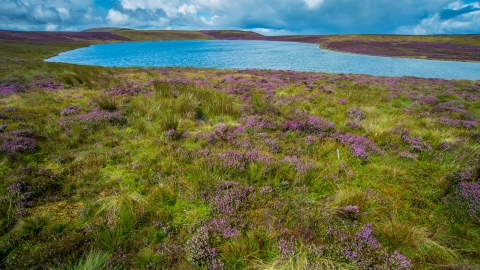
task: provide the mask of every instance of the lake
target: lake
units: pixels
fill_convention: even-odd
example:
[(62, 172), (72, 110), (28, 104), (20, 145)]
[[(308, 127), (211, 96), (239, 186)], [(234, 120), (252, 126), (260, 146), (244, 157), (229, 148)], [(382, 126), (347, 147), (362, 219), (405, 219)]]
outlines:
[(50, 58), (44, 61), (113, 67), (187, 67), (234, 69), (267, 69), (339, 73), (366, 74), (378, 76), (411, 76), (427, 78), (466, 79), (480, 79), (480, 63), (428, 60), (371, 56), (336, 52), (320, 49), (318, 45), (305, 43), (272, 41), (229, 40), (202, 40), (200, 41), (171, 41), (135, 42), (95, 45), (61, 53), (57, 56)]

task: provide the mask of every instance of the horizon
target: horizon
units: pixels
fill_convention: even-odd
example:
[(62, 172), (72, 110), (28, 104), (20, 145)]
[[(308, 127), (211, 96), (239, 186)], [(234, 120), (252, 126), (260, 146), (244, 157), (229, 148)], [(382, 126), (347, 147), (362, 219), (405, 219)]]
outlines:
[[(250, 32), (261, 35), (266, 36), (324, 36), (337, 36), (346, 35), (344, 36), (353, 35), (366, 36), (370, 35), (387, 36), (453, 36), (457, 35), (470, 36), (480, 35), (480, 33), (473, 33), (465, 34), (461, 33), (441, 34), (387, 34), (365, 33), (350, 33), (346, 34), (342, 33), (334, 34), (310, 34), (304, 33), (300, 34), (270, 35), (253, 31), (254, 30), (222, 29), (196, 29), (198, 30), (184, 29), (138, 29), (123, 27), (109, 27), (107, 26), (103, 27), (99, 27), (88, 28), (72, 31), (68, 30), (63, 31), (61, 30), (18, 30), (4, 29), (0, 28), (0, 31), (20, 32), (31, 33), (63, 33), (94, 32), (96, 32), (91, 30), (100, 29), (106, 29), (110, 28), (114, 30), (111, 31), (123, 30), (132, 31), (189, 31), (193, 32), (212, 31), (227, 31), (246, 32)], [(112, 32), (110, 31), (104, 31), (107, 32)]]
[(211, 1), (199, 0), (177, 1), (143, 0), (139, 1), (125, 0), (114, 1), (104, 0), (72, 0), (68, 1), (56, 0), (27, 0), (23, 1), (5, 0), (0, 15), (0, 29), (19, 31), (75, 32), (93, 28), (114, 27), (138, 30), (228, 30), (251, 31), (267, 36), (280, 35), (361, 34), (426, 35), (470, 34), (480, 34), (480, 1), (468, 0), (430, 0), (412, 1), (404, 0), (393, 2), (368, 0), (360, 2), (351, 0), (292, 0), (273, 4), (268, 1), (237, 0), (233, 1)]
[[(445, 36), (466, 35), (464, 36), (473, 35), (480, 35), (480, 33), (469, 33), (465, 34), (461, 33), (437, 34), (387, 34), (365, 33), (353, 33), (323, 34), (286, 34), (270, 35), (263, 33), (256, 32), (252, 30), (224, 29), (200, 29), (196, 30), (170, 29), (137, 29), (122, 27), (95, 27), (72, 31), (68, 30), (63, 31), (59, 30), (54, 30), (50, 31), (46, 30), (16, 30), (4, 29), (0, 28), (0, 31), (20, 32), (31, 33), (59, 33), (92, 32), (96, 32), (87, 30), (101, 29), (105, 29), (109, 28), (114, 29), (113, 31), (121, 30), (134, 31), (189, 31), (193, 32), (212, 31), (231, 31), (246, 32), (250, 32), (264, 36), (268, 37), (269, 36), (329, 36), (353, 35), (366, 36), (370, 35), (387, 36)], [(105, 32), (111, 32), (110, 30)]]

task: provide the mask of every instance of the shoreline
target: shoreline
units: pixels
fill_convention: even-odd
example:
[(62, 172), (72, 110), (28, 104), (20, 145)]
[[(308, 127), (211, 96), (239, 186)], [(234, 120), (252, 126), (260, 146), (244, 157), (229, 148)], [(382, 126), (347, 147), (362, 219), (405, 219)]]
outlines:
[[(337, 52), (357, 54), (362, 55), (429, 60), (468, 62), (480, 63), (480, 35), (458, 35), (412, 36), (390, 35), (309, 35), (287, 36), (264, 36), (254, 32), (219, 30), (189, 31), (161, 30), (118, 30), (107, 32), (19, 32), (0, 30), (0, 42), (7, 40), (13, 42), (29, 41), (28, 38), (39, 40), (43, 37), (49, 39), (57, 39), (65, 41), (69, 38), (85, 38), (78, 40), (71, 39), (69, 43), (76, 43), (85, 42), (89, 44), (100, 44), (116, 42), (156, 41), (169, 40), (206, 40), (210, 39), (227, 40), (255, 40), (278, 41), (295, 42), (316, 44), (322, 49)], [(464, 54), (468, 52), (455, 49), (455, 46), (471, 51), (471, 59), (466, 59)], [(405, 51), (412, 50), (410, 42), (418, 46), (420, 51), (407, 53)], [(448, 52), (442, 57), (438, 56), (436, 50), (440, 53), (446, 53), (442, 46), (449, 48)], [(422, 54), (424, 48), (430, 49), (429, 55)], [(351, 48), (352, 44), (360, 44), (365, 47)], [(380, 51), (375, 48), (381, 44), (385, 50)], [(430, 40), (427, 42), (420, 41), (423, 39)], [(21, 39), (25, 39), (16, 41), (13, 39)], [(355, 53), (354, 49), (359, 50)]]

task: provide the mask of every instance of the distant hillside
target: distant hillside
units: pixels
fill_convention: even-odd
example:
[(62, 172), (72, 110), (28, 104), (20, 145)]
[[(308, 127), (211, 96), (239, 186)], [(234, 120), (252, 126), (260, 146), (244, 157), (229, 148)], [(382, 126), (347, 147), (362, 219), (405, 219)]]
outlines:
[(266, 36), (251, 31), (229, 30), (206, 30), (196, 31), (174, 30), (134, 30), (126, 28), (103, 27), (87, 29), (80, 32), (28, 32), (0, 30), (0, 41), (38, 42), (91, 44), (107, 42), (128, 41), (192, 40), (210, 40), (214, 39), (225, 40), (254, 40), (277, 41), (287, 41), (317, 44), (322, 48), (335, 51), (369, 55), (393, 57), (448, 60), (459, 61), (480, 61), (480, 35), (440, 35), (418, 36), (396, 35), (359, 35), (355, 34), (341, 35), (300, 35), (278, 36)]
[(217, 39), (227, 40), (232, 39), (234, 40), (239, 39), (260, 39), (264, 37), (264, 36), (255, 32), (251, 31), (229, 30), (202, 30), (204, 31), (199, 31), (199, 32)]
[(200, 40), (215, 39), (215, 38), (197, 31), (168, 30), (117, 30), (114, 32), (116, 36), (117, 35), (137, 41), (143, 41), (166, 40)]
[(106, 32), (28, 32), (14, 31), (0, 30), (0, 40), (15, 41), (21, 41), (44, 42), (55, 42), (68, 43), (85, 41), (89, 42), (108, 41), (132, 41), (128, 38), (123, 36), (116, 35), (112, 33)]
[(111, 32), (121, 30), (133, 30), (135, 29), (126, 28), (108, 27), (101, 27), (97, 28), (91, 28), (80, 31), (83, 32)]

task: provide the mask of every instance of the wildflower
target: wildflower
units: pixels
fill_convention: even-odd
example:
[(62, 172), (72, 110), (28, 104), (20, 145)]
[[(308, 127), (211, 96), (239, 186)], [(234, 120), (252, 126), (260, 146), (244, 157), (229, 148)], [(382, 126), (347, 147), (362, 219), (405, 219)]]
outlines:
[(295, 237), (291, 235), (290, 239), (281, 238), (279, 241), (278, 246), (276, 246), (280, 249), (281, 255), (281, 259), (284, 260), (288, 259), (288, 257), (289, 257), (296, 254), (298, 251), (295, 245)]

